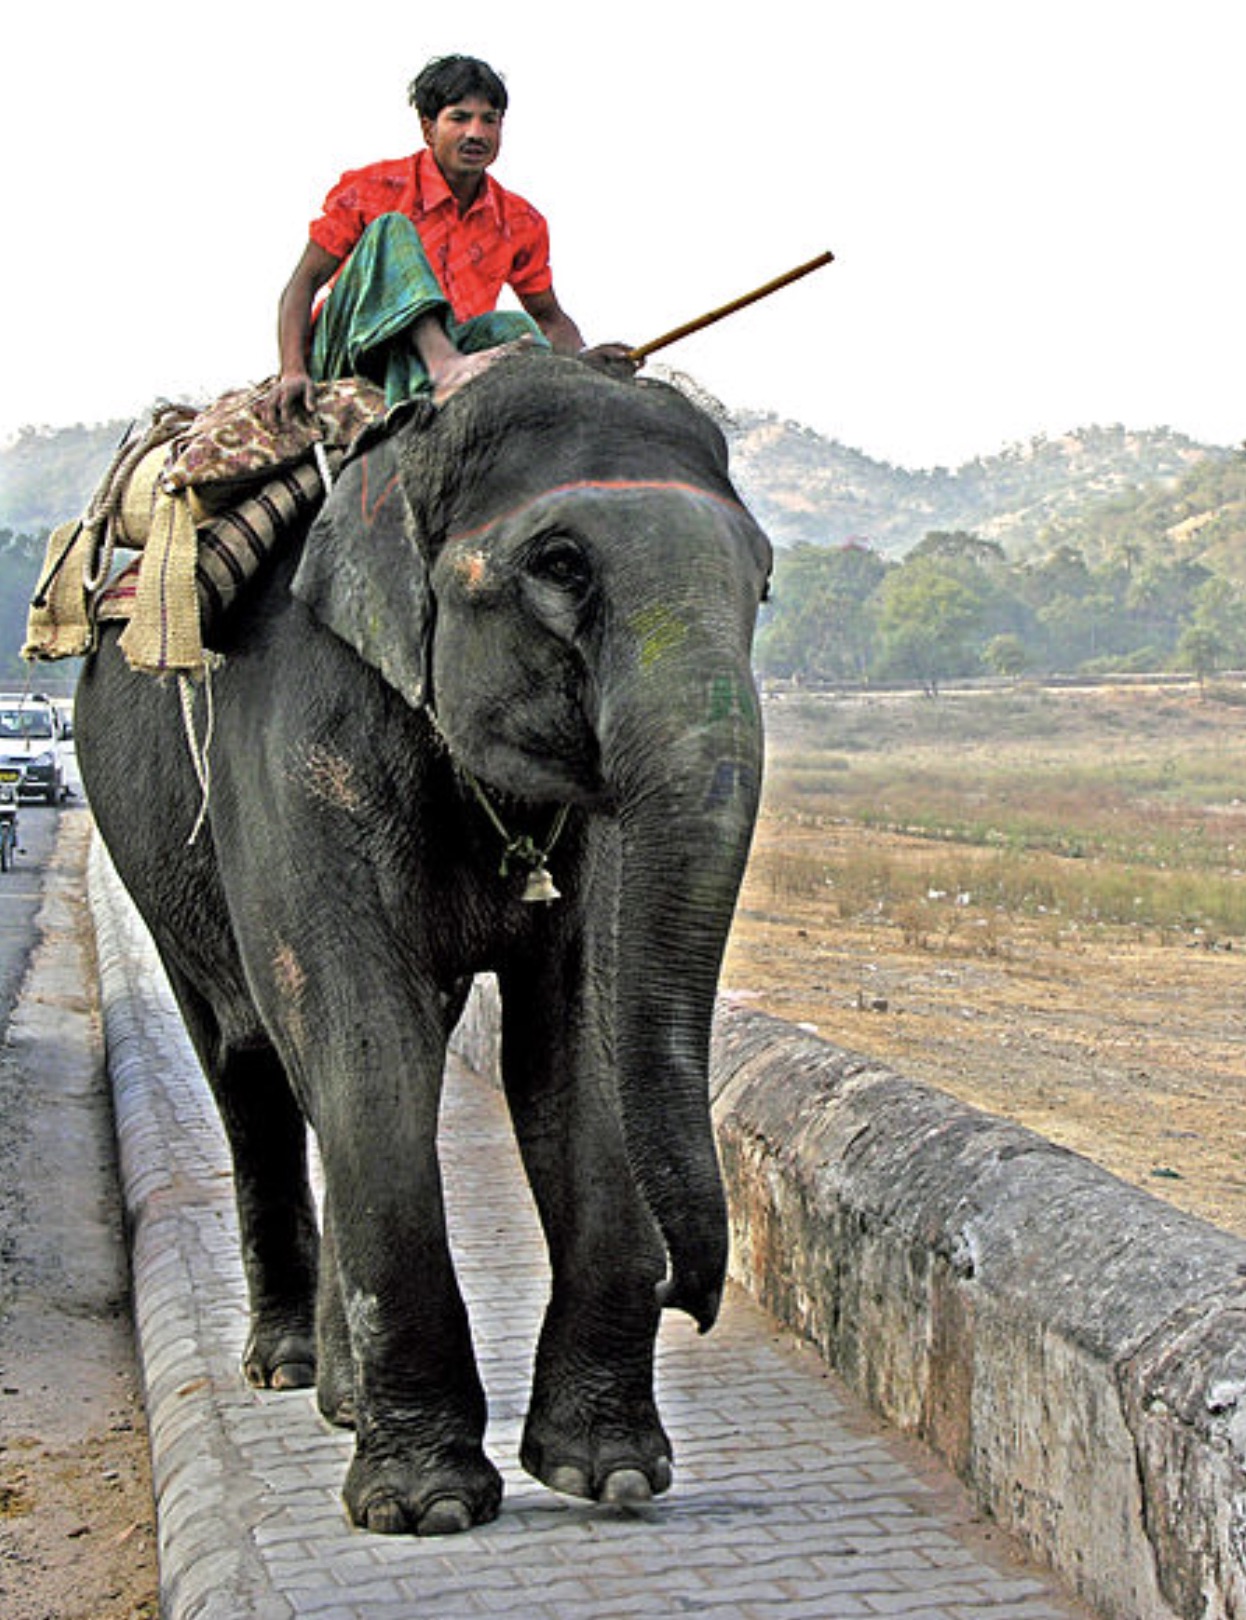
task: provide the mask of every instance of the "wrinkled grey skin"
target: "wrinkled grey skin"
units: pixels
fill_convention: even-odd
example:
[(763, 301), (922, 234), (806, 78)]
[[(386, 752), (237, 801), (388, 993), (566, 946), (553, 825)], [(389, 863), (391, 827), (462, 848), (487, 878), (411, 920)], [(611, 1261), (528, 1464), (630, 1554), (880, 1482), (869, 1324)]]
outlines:
[[(308, 535), (212, 637), (226, 661), (214, 678), (215, 730), (207, 827), (188, 848), (200, 799), (172, 687), (127, 670), (109, 631), (82, 675), (75, 718), (82, 773), (102, 835), (158, 946), (225, 1123), (233, 1152), (252, 1325), (243, 1366), (256, 1386), (316, 1385), (324, 1415), (357, 1431), (344, 1497), (353, 1522), (380, 1532), (445, 1533), (495, 1516), (501, 1480), (482, 1449), (486, 1407), (446, 1238), (435, 1132), (447, 1040), (474, 973), (496, 971), (503, 1000), (504, 1088), (550, 1250), (553, 1278), (522, 1447), (524, 1467), (558, 1491), (609, 1501), (645, 1500), (671, 1483), (671, 1451), (653, 1400), (653, 1351), (661, 1305), (682, 1307), (707, 1330), (719, 1306), (728, 1240), (707, 1098), (708, 1039), (717, 975), (757, 808), (762, 740), (748, 653), (771, 550), (731, 489), (720, 433), (672, 389), (607, 379), (577, 362), (536, 355), (499, 363), (430, 418), (427, 411), (348, 466)], [(563, 899), (549, 906), (520, 903), (523, 872), (499, 876), (502, 843), (462, 772), (483, 783), (508, 830), (545, 841), (558, 805), (571, 810), (549, 864)], [(326, 1178), (325, 1230), (318, 1241), (304, 1158), (304, 1114), (317, 1132)]]

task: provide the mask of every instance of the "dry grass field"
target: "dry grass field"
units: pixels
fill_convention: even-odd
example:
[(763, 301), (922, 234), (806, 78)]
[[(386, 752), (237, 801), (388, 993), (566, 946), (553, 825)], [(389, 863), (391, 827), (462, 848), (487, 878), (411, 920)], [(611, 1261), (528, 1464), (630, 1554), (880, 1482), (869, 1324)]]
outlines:
[(1228, 685), (1201, 694), (1195, 687), (989, 690), (944, 695), (774, 696), (767, 699), (768, 767), (764, 808), (726, 964), (724, 986), (751, 1005), (818, 1030), (829, 1042), (884, 1059), (902, 1073), (1034, 1129), (1185, 1209), (1246, 1236), (1246, 689)]

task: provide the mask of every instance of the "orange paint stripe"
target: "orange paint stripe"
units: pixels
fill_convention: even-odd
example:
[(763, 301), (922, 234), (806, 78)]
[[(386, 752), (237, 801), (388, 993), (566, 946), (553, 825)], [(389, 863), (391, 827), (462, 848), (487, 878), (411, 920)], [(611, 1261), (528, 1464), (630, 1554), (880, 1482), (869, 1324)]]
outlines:
[(525, 500), (509, 510), (471, 530), (453, 533), (448, 537), (447, 544), (472, 540), (485, 534), (499, 524), (512, 521), (531, 508), (554, 497), (584, 491), (598, 491), (608, 493), (629, 493), (641, 491), (657, 491), (690, 495), (715, 503), (734, 513), (742, 512), (740, 504), (698, 486), (676, 480), (581, 480), (553, 487)]

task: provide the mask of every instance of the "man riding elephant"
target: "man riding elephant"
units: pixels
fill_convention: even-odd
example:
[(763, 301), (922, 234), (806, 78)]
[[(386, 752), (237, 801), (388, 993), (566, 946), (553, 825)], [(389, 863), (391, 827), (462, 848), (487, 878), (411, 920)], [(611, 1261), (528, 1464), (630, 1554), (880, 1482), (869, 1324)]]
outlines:
[[(442, 398), (482, 369), (498, 346), (520, 340), (630, 371), (627, 345), (607, 344), (588, 351), (578, 326), (562, 307), (553, 287), (546, 220), (523, 198), (507, 190), (487, 173), (499, 154), (508, 93), (498, 73), (477, 58), (451, 55), (431, 61), (409, 87), (427, 147), (412, 157), (383, 161), (346, 173), (330, 191), (279, 304), (280, 375), (271, 399), (271, 413), (280, 424), (313, 405), (313, 382), (362, 375), (384, 386), (390, 403), (425, 393)], [(497, 312), (496, 299), (509, 284), (524, 310)], [(331, 291), (318, 307), (317, 296), (327, 282)]]

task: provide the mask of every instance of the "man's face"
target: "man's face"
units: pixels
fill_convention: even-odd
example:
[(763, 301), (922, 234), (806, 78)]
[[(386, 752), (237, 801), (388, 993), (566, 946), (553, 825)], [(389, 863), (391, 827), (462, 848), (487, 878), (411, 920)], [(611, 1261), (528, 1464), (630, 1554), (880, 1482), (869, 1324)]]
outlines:
[(426, 143), (439, 167), (449, 182), (479, 178), (498, 155), (501, 143), (503, 114), (482, 97), (470, 97), (447, 106), (433, 119), (420, 119)]

